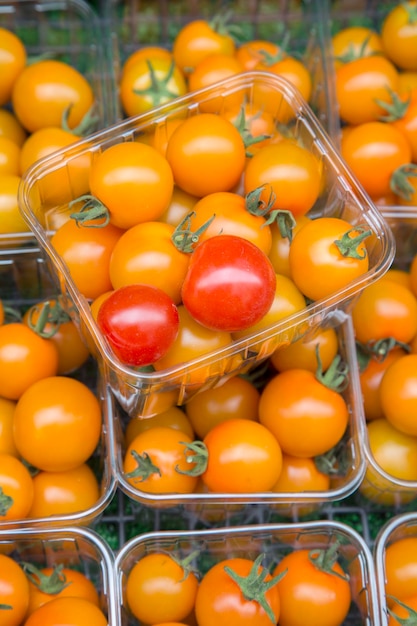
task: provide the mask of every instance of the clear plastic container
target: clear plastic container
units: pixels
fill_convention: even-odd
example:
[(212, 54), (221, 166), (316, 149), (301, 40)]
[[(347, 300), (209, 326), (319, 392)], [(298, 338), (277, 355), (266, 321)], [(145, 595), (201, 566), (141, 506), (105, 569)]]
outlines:
[[(96, 356), (103, 365), (110, 386), (121, 405), (130, 415), (149, 416), (155, 412), (153, 404), (156, 395), (166, 397), (167, 405), (182, 404), (202, 389), (212, 387), (228, 377), (253, 367), (270, 355), (276, 347), (296, 340), (312, 328), (324, 323), (327, 317), (336, 309), (348, 309), (354, 299), (367, 284), (384, 274), (391, 264), (394, 254), (394, 241), (390, 230), (380, 214), (345, 166), (313, 112), (287, 81), (268, 73), (248, 72), (160, 107), (147, 114), (118, 123), (38, 162), (26, 173), (19, 191), (19, 203), (21, 211), (37, 238), (53, 271), (59, 288), (72, 304), (74, 318)], [(320, 198), (310, 212), (310, 216), (340, 216), (353, 225), (361, 224), (373, 232), (367, 243), (370, 270), (345, 288), (309, 305), (303, 310), (274, 325), (200, 358), (157, 372), (140, 372), (121, 363), (109, 347), (91, 314), (89, 303), (76, 288), (66, 265), (56, 252), (51, 243), (51, 236), (57, 224), (69, 218), (70, 209), (68, 203), (51, 205), (47, 200), (48, 186), (58, 174), (64, 188), (70, 187), (78, 159), (85, 158), (92, 160), (96, 154), (115, 143), (134, 141), (142, 134), (157, 127), (163, 131), (167, 120), (180, 114), (197, 115), (201, 105), (210, 101), (210, 106), (216, 105), (215, 112), (220, 112), (227, 95), (236, 91), (243, 91), (250, 100), (254, 87), (269, 88), (293, 113), (293, 119), (288, 125), (288, 130), (320, 159), (325, 177), (325, 182)]]
[(27, 562), (38, 568), (62, 566), (74, 569), (87, 576), (97, 589), (99, 597), (99, 606), (108, 618), (108, 623), (112, 625), (117, 623), (117, 609), (115, 601), (114, 568), (114, 556), (107, 544), (96, 532), (90, 529), (69, 527), (55, 529), (45, 525), (38, 528), (27, 527), (23, 529), (0, 530), (0, 553), (12, 556), (18, 563)]
[[(367, 468), (364, 480), (361, 486), (361, 491), (366, 499), (364, 504), (371, 509), (380, 506), (392, 507), (398, 511), (404, 506), (409, 507), (415, 506), (417, 495), (417, 481), (411, 481), (399, 479), (384, 471), (376, 461), (370, 449), (368, 438), (364, 437), (364, 452)], [(381, 212), (396, 240), (396, 252), (392, 267), (403, 270), (409, 270), (411, 261), (417, 250), (417, 207), (382, 207)]]
[(147, 533), (129, 540), (119, 552), (115, 558), (117, 603), (120, 608), (119, 621), (127, 626), (137, 623), (130, 613), (126, 598), (126, 580), (134, 564), (148, 554), (161, 550), (176, 557), (185, 558), (196, 550), (198, 553), (193, 564), (201, 572), (207, 570), (209, 565), (219, 561), (224, 558), (237, 557), (254, 559), (261, 553), (265, 554), (263, 565), (270, 568), (278, 563), (282, 557), (293, 549), (327, 549), (337, 541), (340, 563), (349, 576), (352, 597), (352, 601), (349, 613), (344, 622), (344, 626), (378, 626), (380, 623), (374, 567), (369, 549), (358, 533), (342, 523), (327, 521), (318, 521), (293, 524), (262, 524), (254, 526), (240, 526), (198, 531), (184, 531), (178, 532), (168, 531)]
[(191, 524), (193, 519), (200, 524), (218, 524), (230, 519), (235, 523), (245, 523), (258, 514), (263, 514), (257, 508), (263, 508), (280, 519), (297, 519), (319, 512), (323, 506), (342, 500), (356, 491), (363, 479), (365, 466), (362, 448), (365, 424), (361, 400), (353, 330), (350, 316), (342, 311), (334, 311), (328, 315), (322, 326), (312, 330), (307, 336), (307, 340), (313, 340), (316, 330), (327, 328), (334, 328), (338, 341), (340, 355), (348, 370), (348, 384), (342, 394), (347, 404), (349, 412), (349, 420), (347, 430), (341, 441), (332, 452), (334, 456), (332, 466), (337, 469), (335, 473), (330, 473), (330, 484), (328, 490), (305, 491), (295, 492), (268, 491), (256, 493), (209, 493), (205, 490), (184, 494), (171, 493), (161, 494), (151, 494), (140, 488), (140, 483), (133, 485), (129, 482), (123, 467), (123, 460), (126, 452), (125, 433), (129, 418), (128, 414), (117, 405), (111, 425), (111, 449), (112, 463), (119, 487), (133, 503), (137, 503), (155, 511), (167, 509), (175, 519), (187, 519)]
[[(399, 541), (407, 539), (412, 540), (412, 545), (417, 539), (417, 516), (415, 512), (410, 512), (398, 514), (384, 524), (377, 535), (373, 551), (379, 605), (381, 610), (381, 626), (387, 626), (388, 622), (386, 585), (387, 577), (387, 573), (386, 552), (388, 547)], [(410, 543), (406, 549), (410, 550), (409, 554), (411, 559), (414, 553)], [(403, 572), (408, 571), (411, 575), (412, 569), (404, 569)], [(406, 585), (405, 578), (404, 585)]]
[(392, 1), (380, 2), (377, 0), (334, 0), (323, 4), (323, 9), (327, 14), (326, 23), (329, 55), (327, 68), (329, 84), (329, 92), (334, 99), (335, 123), (334, 129), (336, 132), (332, 134), (332, 138), (338, 146), (340, 145), (341, 137), (341, 129), (342, 125), (338, 113), (338, 107), (336, 103), (334, 68), (330, 41), (332, 36), (347, 27), (358, 26), (370, 28), (380, 33), (382, 23), (389, 10), (399, 3)]
[(99, 18), (92, 6), (83, 0), (18, 0), (14, 2), (0, 0), (0, 26), (10, 30), (19, 36), (25, 45), (29, 58), (42, 55), (67, 62), (84, 75), (90, 83), (97, 101), (98, 128), (103, 128), (115, 118), (110, 106), (110, 74), (104, 52), (104, 42)]
[[(0, 521), (0, 529), (13, 528), (23, 529), (29, 526), (33, 528), (47, 525), (52, 528), (68, 525), (92, 525), (100, 519), (102, 514), (112, 499), (116, 489), (116, 482), (111, 468), (109, 430), (109, 425), (113, 418), (113, 399), (94, 359), (89, 358), (85, 364), (75, 372), (69, 375), (89, 386), (97, 395), (101, 403), (102, 411), (102, 430), (99, 444), (88, 463), (94, 471), (99, 483), (99, 498), (92, 507), (86, 510), (41, 518), (30, 518)], [(5, 307), (11, 307), (23, 313), (31, 306), (51, 297), (56, 297), (57, 291), (46, 264), (42, 258), (39, 248), (18, 248), (14, 250), (0, 251), (0, 297)]]
[[(311, 73), (313, 86), (310, 103), (315, 113), (326, 130), (333, 135), (337, 128), (338, 121), (332, 106), (333, 100), (327, 79), (327, 45), (328, 41), (323, 16), (323, 3), (319, 0), (311, 0), (301, 3), (296, 0), (262, 0), (253, 3), (237, 2), (228, 3), (227, 9), (230, 13), (229, 23), (236, 26), (243, 34), (242, 41), (250, 39), (259, 39), (268, 40), (280, 45), (285, 42), (288, 51), (295, 54), (304, 63)], [(203, 19), (211, 20), (213, 16), (225, 11), (225, 4), (220, 0), (216, 0), (205, 6), (196, 0), (171, 3), (161, 0), (150, 3), (145, 3), (135, 0), (102, 0), (102, 12), (111, 47), (114, 86), (113, 90), (114, 98), (115, 121), (122, 119), (123, 115), (118, 95), (118, 88), (122, 66), (128, 56), (138, 49), (148, 45), (165, 47), (171, 49), (175, 37), (181, 27), (192, 20)]]

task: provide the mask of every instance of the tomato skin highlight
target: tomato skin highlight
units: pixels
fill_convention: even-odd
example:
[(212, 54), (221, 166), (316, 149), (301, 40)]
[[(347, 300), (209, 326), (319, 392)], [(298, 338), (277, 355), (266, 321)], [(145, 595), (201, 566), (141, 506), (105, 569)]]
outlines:
[(97, 321), (100, 328), (105, 335), (115, 353), (124, 363), (135, 366), (141, 366), (148, 365), (161, 358), (169, 349), (177, 336), (179, 325), (179, 319), (177, 307), (168, 295), (158, 288), (148, 285), (133, 284), (116, 289), (103, 303), (98, 312)]
[(233, 331), (242, 330), (255, 324), (267, 313), (274, 299), (276, 283), (276, 276), (272, 265), (267, 256), (256, 246), (247, 240), (231, 235), (222, 235), (208, 239), (198, 245), (192, 256), (182, 289), (182, 297), (184, 305), (199, 323), (214, 330)]

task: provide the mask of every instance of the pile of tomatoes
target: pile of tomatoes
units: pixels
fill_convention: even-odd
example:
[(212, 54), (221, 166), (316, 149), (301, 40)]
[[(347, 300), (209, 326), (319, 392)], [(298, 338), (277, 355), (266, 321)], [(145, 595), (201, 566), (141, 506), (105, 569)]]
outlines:
[(311, 73), (305, 62), (300, 59), (299, 51), (291, 50), (284, 39), (279, 43), (264, 39), (253, 39), (238, 43), (238, 26), (231, 21), (229, 12), (216, 14), (211, 20), (203, 19), (193, 20), (181, 27), (175, 38), (171, 49), (153, 45), (140, 47), (125, 58), (118, 79), (118, 91), (122, 111), (127, 116), (141, 114), (169, 101), (235, 76), (247, 71), (257, 70), (264, 71), (281, 76), (290, 82), (308, 102), (312, 94), (313, 80)]
[(332, 38), (336, 99), (342, 126), (340, 149), (343, 157), (367, 192), (377, 204), (417, 206), (417, 31), (416, 4), (413, 0), (396, 4), (381, 21), (379, 26), (348, 26), (335, 31)]
[[(270, 546), (268, 552), (262, 552), (262, 539), (255, 533), (251, 536), (226, 536), (222, 538), (223, 548), (229, 544), (229, 552), (216, 553), (214, 543), (218, 540), (211, 539), (214, 548), (212, 554), (210, 540), (193, 543), (194, 551), (179, 548), (175, 550), (158, 550), (155, 546), (138, 558), (132, 554), (129, 565), (124, 573), (122, 591), (125, 610), (142, 624), (174, 624), (182, 626), (191, 622), (203, 626), (210, 626), (215, 622), (225, 626), (250, 618), (254, 623), (265, 626), (278, 623), (283, 626), (307, 626), (319, 623), (323, 626), (342, 624), (350, 611), (353, 594), (347, 568), (341, 565), (337, 540), (320, 547), (309, 545), (307, 540), (303, 547), (295, 549), (289, 544), (285, 553), (280, 553)], [(325, 611), (322, 598), (326, 598)]]
[(50, 298), (18, 311), (1, 305), (0, 346), (0, 479), (1, 503), (0, 526), (9, 527), (10, 523), (26, 520), (52, 517), (56, 519), (70, 514), (87, 515), (93, 510), (101, 496), (101, 480), (92, 468), (92, 461), (101, 447), (103, 423), (102, 404), (97, 387), (97, 367), (90, 364), (88, 352), (74, 324), (64, 309), (60, 298)]
[[(108, 619), (102, 607), (101, 591), (88, 574), (76, 566), (66, 562), (65, 551), (55, 557), (53, 566), (37, 566), (37, 554), (31, 562), (30, 550), (26, 552), (24, 561), (24, 552), (20, 554), (13, 554), (13, 546), (7, 544), (10, 554), (0, 554), (0, 609), (2, 617), (2, 623), (8, 626), (42, 626), (56, 624), (58, 620), (64, 620), (68, 623), (80, 623), (81, 615), (85, 624), (92, 623), (102, 626), (108, 625)], [(33, 551), (43, 552), (44, 547), (40, 540), (31, 544)]]
[[(356, 337), (364, 411), (367, 427), (369, 453), (376, 463), (369, 466), (360, 490), (366, 498), (377, 503), (387, 505), (404, 504), (415, 499), (417, 444), (417, 433), (413, 417), (417, 396), (415, 392), (416, 380), (417, 294), (416, 284), (417, 258), (415, 253), (408, 265), (400, 269), (394, 266), (379, 280), (367, 286), (359, 297), (352, 310), (352, 320)], [(400, 249), (397, 260), (401, 259)], [(409, 224), (410, 231), (414, 225)]]
[(82, 136), (96, 130), (99, 120), (96, 96), (90, 83), (84, 74), (66, 61), (41, 55), (30, 59), (23, 39), (7, 28), (0, 28), (0, 74), (2, 78), (0, 84), (0, 235), (8, 235), (29, 232), (29, 227), (20, 214), (17, 197), (19, 184), (22, 176), (31, 165), (42, 158), (77, 141)]
[[(385, 594), (385, 608), (389, 617), (388, 626), (393, 626), (399, 623), (401, 619), (407, 619), (417, 611), (417, 589), (415, 548), (417, 544), (417, 539), (414, 529), (410, 523), (407, 534), (402, 534), (398, 532), (393, 532), (391, 538), (387, 531), (382, 559), (383, 571), (385, 576), (383, 593)], [(383, 539), (378, 547), (380, 551)]]

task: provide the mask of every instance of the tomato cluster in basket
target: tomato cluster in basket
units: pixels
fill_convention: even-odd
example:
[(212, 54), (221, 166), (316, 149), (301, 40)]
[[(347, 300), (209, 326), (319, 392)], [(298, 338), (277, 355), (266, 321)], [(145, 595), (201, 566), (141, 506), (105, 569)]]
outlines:
[[(190, 21), (181, 27), (174, 40), (171, 50), (157, 45), (143, 46), (128, 55), (124, 61), (118, 81), (120, 103), (124, 114), (128, 116), (140, 114), (176, 98), (183, 96), (188, 92), (194, 92), (246, 71), (265, 71), (283, 77), (296, 87), (305, 100), (309, 102), (313, 88), (313, 79), (310, 71), (305, 62), (301, 59), (298, 51), (289, 49), (288, 42), (284, 39), (279, 43), (264, 39), (252, 39), (239, 42), (239, 26), (231, 21), (230, 12), (216, 14), (211, 20), (199, 19)], [(260, 116), (256, 123), (257, 128), (267, 127), (270, 121), (268, 116)], [(233, 111), (239, 99), (231, 96), (230, 104)], [(265, 98), (262, 102), (264, 108), (269, 108)]]
[(75, 142), (85, 135), (96, 129), (101, 120), (98, 111), (98, 98), (88, 77), (73, 65), (56, 54), (51, 58), (47, 52), (34, 57), (29, 54), (25, 39), (8, 28), (0, 27), (1, 52), (0, 71), (1, 75), (0, 94), (0, 235), (27, 233), (30, 229), (20, 214), (17, 197), (21, 177), (32, 164), (52, 153)]
[(100, 496), (100, 480), (90, 463), (101, 442), (103, 422), (103, 414), (95, 372), (83, 375), (83, 368), (87, 367), (89, 352), (58, 297), (49, 299), (27, 307), (24, 312), (1, 305), (0, 346), (0, 417), (1, 421), (0, 456), (1, 511), (0, 520), (6, 527), (12, 523), (30, 519), (51, 518), (55, 520), (73, 514), (83, 515), (95, 506)]
[(342, 125), (340, 143), (341, 154), (365, 189), (377, 204), (417, 206), (417, 66), (416, 7), (414, 1), (395, 4), (378, 24), (346, 26), (335, 30), (332, 39), (332, 50), (335, 75), (336, 102)]

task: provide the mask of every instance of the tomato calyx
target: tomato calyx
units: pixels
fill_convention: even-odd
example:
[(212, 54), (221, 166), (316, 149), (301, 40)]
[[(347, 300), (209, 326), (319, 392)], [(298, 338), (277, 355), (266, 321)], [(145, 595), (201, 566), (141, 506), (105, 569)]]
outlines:
[(110, 214), (108, 208), (96, 197), (90, 194), (85, 194), (73, 200), (69, 204), (69, 208), (81, 202), (85, 203), (81, 207), (79, 211), (70, 214), (70, 218), (75, 220), (77, 226), (83, 226), (95, 228), (101, 228), (107, 226), (110, 220)]
[(258, 570), (265, 555), (261, 553), (254, 562), (248, 575), (244, 576), (239, 575), (230, 566), (225, 566), (224, 570), (239, 587), (245, 599), (249, 601), (256, 601), (264, 610), (273, 624), (276, 624), (276, 618), (265, 596), (266, 592), (277, 584), (281, 578), (285, 575), (285, 571), (279, 574), (267, 581), (265, 579), (269, 572), (264, 566), (259, 574)]
[(171, 100), (178, 96), (178, 93), (169, 89), (168, 85), (172, 78), (176, 66), (174, 61), (171, 63), (165, 76), (160, 78), (157, 77), (154, 67), (149, 59), (146, 59), (147, 67), (148, 65), (150, 86), (143, 89), (134, 89), (132, 90), (135, 95), (145, 96), (149, 96), (152, 101), (154, 107), (164, 102), (168, 99)]
[[(248, 128), (244, 105), (242, 105), (239, 114), (234, 123), (234, 125), (239, 132), (243, 140), (246, 151), (246, 157), (251, 157), (254, 155), (247, 149), (252, 145), (271, 138), (272, 135), (263, 134), (256, 136), (252, 135), (249, 128)], [(261, 112), (254, 114), (253, 119), (255, 119), (261, 115)]]
[(64, 111), (62, 117), (62, 129), (78, 137), (82, 137), (92, 133), (95, 129), (100, 118), (96, 111), (98, 106), (94, 103), (81, 120), (78, 126), (74, 128), (70, 129), (68, 122), (71, 111), (74, 105), (71, 103)]
[(178, 250), (184, 253), (192, 253), (196, 245), (198, 244), (200, 236), (206, 231), (216, 216), (216, 213), (200, 227), (195, 231), (191, 231), (191, 226), (192, 218), (196, 216), (196, 214), (193, 210), (184, 217), (175, 229), (170, 239)]
[(243, 38), (243, 32), (241, 28), (236, 24), (230, 24), (230, 20), (231, 20), (233, 16), (233, 12), (229, 10), (223, 10), (225, 11), (220, 11), (212, 17), (212, 18), (208, 23), (209, 27), (215, 32), (221, 35), (229, 36), (235, 41), (240, 42)]
[(405, 11), (407, 15), (407, 24), (413, 24), (417, 23), (417, 7), (408, 2), (402, 2), (401, 5)]
[(372, 234), (372, 231), (362, 226), (355, 226), (347, 231), (342, 237), (334, 242), (342, 256), (357, 259), (364, 259), (366, 256), (366, 249), (361, 254), (358, 249), (361, 243)]
[(338, 557), (339, 542), (335, 541), (328, 549), (313, 549), (309, 551), (308, 556), (310, 561), (317, 569), (330, 575), (334, 575), (344, 580), (349, 580), (349, 575), (345, 572), (342, 574), (335, 570), (333, 566), (337, 563)]
[(381, 116), (379, 119), (385, 122), (393, 122), (403, 118), (405, 115), (409, 107), (411, 101), (411, 97), (405, 100), (402, 98), (395, 92), (391, 88), (387, 91), (389, 91), (391, 98), (391, 102), (386, 102), (379, 99), (375, 99), (375, 101), (380, 107), (386, 111), (386, 115)]
[[(253, 215), (257, 216), (264, 217), (269, 214), (275, 202), (276, 196), (271, 186), (270, 191), (268, 200), (266, 202), (261, 199), (261, 195), (264, 190), (266, 186), (262, 185), (247, 193), (245, 197), (245, 207), (248, 212)], [(269, 224), (269, 218), (267, 223), (266, 221), (264, 225)]]
[(257, 216), (265, 217), (266, 219), (264, 226), (269, 225), (276, 222), (280, 231), (281, 237), (287, 237), (291, 243), (292, 237), (292, 232), (296, 224), (295, 218), (290, 210), (280, 209), (271, 210), (276, 201), (276, 195), (271, 185), (268, 199), (266, 202), (260, 198), (261, 194), (267, 187), (267, 185), (261, 185), (250, 192), (245, 196), (246, 204), (246, 208), (250, 214)]
[(72, 582), (68, 582), (64, 572), (62, 572), (64, 565), (60, 564), (54, 567), (51, 574), (45, 574), (33, 564), (25, 561), (22, 566), (28, 578), (31, 582), (34, 585), (41, 591), (46, 594), (53, 595), (59, 594), (62, 590), (69, 586)]
[(278, 50), (274, 54), (266, 50), (260, 50), (256, 52), (262, 57), (260, 63), (262, 66), (270, 67), (283, 60), (289, 55), (288, 50), (287, 50), (290, 38), (289, 33), (285, 33), (281, 42)]
[(409, 178), (417, 177), (417, 164), (405, 164), (397, 168), (393, 173), (390, 180), (390, 188), (393, 193), (401, 197), (407, 201), (411, 199), (414, 192), (415, 191), (413, 185), (409, 182)]
[(344, 476), (348, 468), (348, 460), (344, 458), (343, 451), (346, 444), (344, 440), (342, 439), (333, 447), (328, 451), (314, 457), (314, 463), (318, 470), (323, 473), (330, 476), (340, 475)]
[(322, 363), (319, 352), (319, 344), (317, 344), (315, 349), (318, 366), (315, 375), (317, 380), (328, 388), (334, 391), (339, 392), (343, 391), (346, 387), (348, 383), (348, 377), (349, 369), (348, 364), (344, 361), (340, 355), (336, 355), (332, 362), (329, 366), (326, 371), (323, 370)]
[(48, 339), (52, 337), (58, 332), (61, 325), (72, 320), (67, 312), (66, 312), (59, 299), (53, 302), (47, 301), (35, 305), (30, 308), (27, 322), (29, 327), (40, 336)]
[(13, 504), (14, 502), (12, 497), (5, 493), (4, 492), (2, 487), (0, 485), (0, 516), (5, 516)]
[(356, 344), (356, 348), (360, 371), (363, 371), (367, 366), (370, 360), (374, 358), (381, 362), (384, 361), (388, 354), (395, 348), (401, 348), (407, 352), (411, 351), (409, 344), (399, 341), (392, 337), (388, 337), (375, 341), (370, 341), (365, 344), (357, 341)]
[(185, 453), (191, 452), (194, 454), (186, 454), (186, 462), (189, 464), (193, 464), (193, 467), (188, 470), (181, 470), (178, 465), (175, 468), (178, 473), (196, 477), (200, 476), (205, 473), (208, 463), (208, 449), (205, 443), (199, 440), (187, 443), (185, 442), (181, 442), (185, 447)]
[[(344, 55), (338, 55), (334, 57), (335, 60), (343, 64), (351, 62), (361, 58), (365, 56), (366, 50), (371, 38), (371, 34), (365, 38), (360, 47), (358, 51), (355, 50), (355, 46), (352, 44), (349, 45)], [(378, 52), (374, 51), (369, 55), (366, 56), (374, 56), (378, 54)]]
[(386, 596), (408, 612), (408, 617), (404, 618), (397, 615), (392, 609), (388, 607), (387, 611), (391, 617), (392, 617), (402, 626), (417, 626), (417, 611), (405, 603), (396, 598), (392, 596)]
[(170, 553), (166, 553), (183, 571), (183, 577), (177, 582), (183, 582), (189, 575), (193, 573), (196, 575), (198, 574), (198, 570), (192, 566), (192, 563), (199, 553), (199, 551), (195, 550), (189, 554), (189, 555), (182, 559), (178, 558)]
[(20, 311), (12, 307), (3, 305), (2, 308), (4, 316), (4, 322), (2, 323), (13, 322), (19, 322), (22, 320), (22, 316)]
[(131, 450), (131, 454), (137, 463), (137, 467), (129, 473), (126, 473), (126, 478), (138, 478), (139, 482), (143, 482), (147, 480), (151, 475), (156, 474), (161, 475), (161, 470), (155, 465), (153, 463), (149, 455), (145, 452), (141, 455), (135, 450)]

